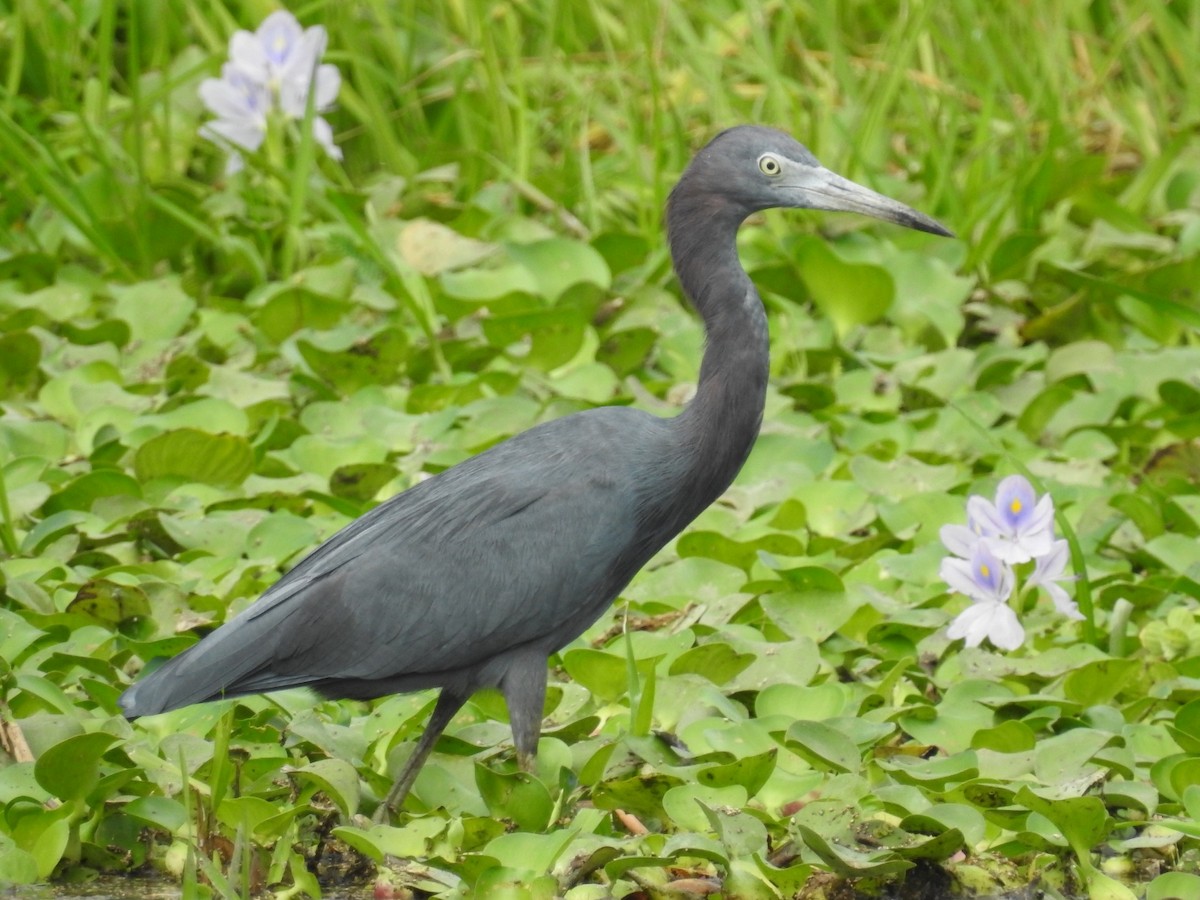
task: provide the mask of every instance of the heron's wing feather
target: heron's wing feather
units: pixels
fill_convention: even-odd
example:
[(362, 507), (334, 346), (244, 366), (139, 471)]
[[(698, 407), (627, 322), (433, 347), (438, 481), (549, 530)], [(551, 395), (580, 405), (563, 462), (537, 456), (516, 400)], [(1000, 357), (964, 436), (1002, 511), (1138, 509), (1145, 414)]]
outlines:
[(634, 464), (629, 454), (648, 443), (629, 435), (630, 427), (655, 433), (659, 420), (631, 410), (603, 409), (546, 423), (406, 491), (350, 524), (288, 572), (258, 602), (135, 686), (122, 702), (136, 716), (226, 694), (242, 694), (308, 684), (319, 686), (340, 680), (396, 680), (404, 676), (452, 672), (474, 666), (503, 651), (532, 642), (553, 650), (590, 625), (624, 581), (612, 588), (613, 565), (636, 528), (636, 503), (626, 479)]

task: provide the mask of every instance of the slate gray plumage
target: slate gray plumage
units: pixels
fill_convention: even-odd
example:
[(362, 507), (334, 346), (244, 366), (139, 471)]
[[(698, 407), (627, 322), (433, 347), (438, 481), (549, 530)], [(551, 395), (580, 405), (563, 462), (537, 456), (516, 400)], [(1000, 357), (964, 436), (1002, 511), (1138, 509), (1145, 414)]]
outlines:
[(667, 213), (670, 250), (683, 290), (704, 320), (707, 340), (696, 397), (674, 418), (661, 418), (627, 407), (598, 408), (541, 424), (397, 495), (349, 525), (288, 572), (252, 606), (128, 689), (119, 701), (130, 719), (208, 700), (305, 685), (330, 698), (368, 698), (425, 688), (442, 688), (431, 721), (379, 813), (398, 808), (439, 734), (468, 697), (482, 687), (499, 687), (507, 700), (519, 761), (530, 766), (540, 731), (548, 656), (590, 627), (643, 565), (728, 487), (746, 459), (760, 428), (768, 373), (768, 325), (756, 289), (738, 261), (734, 238), (741, 222), (754, 211), (778, 206), (855, 211), (935, 234), (950, 234), (929, 217), (832, 174), (795, 140), (773, 129), (745, 125), (721, 133), (696, 155), (670, 196)]

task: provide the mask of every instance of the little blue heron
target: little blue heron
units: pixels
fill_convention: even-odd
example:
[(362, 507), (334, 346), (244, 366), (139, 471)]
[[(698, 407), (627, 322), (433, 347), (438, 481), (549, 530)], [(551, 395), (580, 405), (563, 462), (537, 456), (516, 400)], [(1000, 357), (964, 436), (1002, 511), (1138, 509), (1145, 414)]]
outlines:
[(670, 252), (684, 292), (703, 319), (707, 340), (695, 397), (678, 416), (663, 419), (629, 407), (596, 408), (543, 423), (408, 489), (352, 522), (295, 566), (250, 607), (125, 691), (119, 702), (130, 719), (204, 701), (305, 685), (328, 698), (366, 699), (439, 686), (441, 690), (426, 729), (377, 814), (398, 810), (425, 759), (455, 713), (477, 689), (500, 688), (507, 703), (519, 765), (531, 768), (540, 732), (549, 656), (577, 637), (603, 613), (640, 568), (728, 487), (750, 452), (761, 425), (768, 374), (768, 324), (757, 291), (738, 260), (734, 238), (742, 221), (758, 210), (787, 207), (858, 212), (932, 234), (951, 234), (931, 218), (824, 169), (807, 149), (781, 131), (745, 125), (722, 132), (697, 154), (670, 195), (666, 211)]

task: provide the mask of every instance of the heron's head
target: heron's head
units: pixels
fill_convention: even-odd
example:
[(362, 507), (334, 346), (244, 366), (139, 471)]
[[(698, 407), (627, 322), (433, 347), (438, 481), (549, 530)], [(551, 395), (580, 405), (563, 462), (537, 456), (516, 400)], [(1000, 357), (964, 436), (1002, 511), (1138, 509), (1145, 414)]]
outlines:
[(758, 210), (787, 207), (859, 213), (937, 235), (951, 236), (950, 232), (929, 217), (905, 205), (846, 179), (823, 167), (807, 148), (783, 132), (761, 126), (742, 126), (723, 131), (697, 154), (675, 189), (673, 200), (687, 196), (727, 203), (743, 216)]

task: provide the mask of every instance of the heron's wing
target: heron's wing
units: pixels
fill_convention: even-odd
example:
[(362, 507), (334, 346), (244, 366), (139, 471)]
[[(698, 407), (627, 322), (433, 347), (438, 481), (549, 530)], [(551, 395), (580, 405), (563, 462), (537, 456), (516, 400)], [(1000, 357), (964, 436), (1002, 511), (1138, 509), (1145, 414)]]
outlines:
[[(636, 530), (636, 498), (629, 482), (647, 442), (638, 432), (658, 433), (661, 421), (631, 410), (604, 409), (541, 425), (406, 491), (352, 523), (294, 567), (255, 604), (149, 678), (176, 682), (166, 709), (225, 693), (247, 693), (332, 680), (380, 680), (473, 667), (499, 652), (534, 641), (558, 647), (586, 628), (625, 581), (612, 587), (613, 565)], [(150, 689), (135, 700), (150, 707)]]

